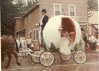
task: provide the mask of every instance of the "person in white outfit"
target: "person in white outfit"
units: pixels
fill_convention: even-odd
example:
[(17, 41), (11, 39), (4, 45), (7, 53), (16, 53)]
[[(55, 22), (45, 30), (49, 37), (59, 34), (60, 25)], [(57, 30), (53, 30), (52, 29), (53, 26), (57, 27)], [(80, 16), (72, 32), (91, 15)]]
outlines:
[(69, 45), (73, 44), (75, 38), (74, 34), (76, 33), (73, 32), (68, 33), (70, 34), (70, 42), (68, 46), (71, 46)]
[(22, 43), (23, 37), (20, 37), (19, 42), (20, 40), (20, 48), (22, 48)]
[(22, 44), (22, 48), (25, 49), (27, 48), (27, 45), (25, 37), (23, 37)]
[(83, 39), (84, 35), (83, 36), (83, 31), (81, 37), (79, 44), (77, 46), (77, 50), (81, 50), (85, 51), (85, 43)]
[(95, 50), (96, 48), (96, 38), (93, 36), (89, 35), (89, 39), (87, 40), (89, 40), (89, 44), (90, 50)]
[(71, 54), (71, 52), (69, 46), (68, 47), (70, 40), (70, 38), (66, 28), (62, 28), (62, 33), (61, 31), (62, 36), (61, 37), (60, 48), (60, 52), (66, 54), (67, 55)]
[(26, 38), (27, 46), (29, 49), (31, 46), (32, 41), (33, 41), (30, 37), (29, 35), (27, 40)]
[(32, 40), (31, 46), (31, 50), (34, 51), (34, 48), (35, 46)]

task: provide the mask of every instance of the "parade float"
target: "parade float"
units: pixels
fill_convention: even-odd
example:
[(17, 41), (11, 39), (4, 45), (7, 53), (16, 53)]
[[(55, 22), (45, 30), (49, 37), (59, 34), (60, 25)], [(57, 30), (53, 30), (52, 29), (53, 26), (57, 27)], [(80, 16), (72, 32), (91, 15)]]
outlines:
[[(43, 50), (39, 51), (34, 51), (32, 54), (31, 58), (33, 62), (38, 63), (40, 62), (43, 66), (51, 66), (53, 63), (55, 59), (53, 52), (54, 49), (56, 49), (56, 51), (60, 51), (58, 52), (60, 56), (63, 59), (61, 60), (68, 61), (71, 57), (73, 54), (73, 57), (76, 63), (84, 63), (86, 60), (86, 53), (82, 50), (77, 50), (73, 53), (72, 54), (73, 49), (74, 51), (75, 49), (79, 43), (81, 38), (81, 30), (79, 25), (76, 21), (76, 20), (73, 19), (68, 16), (60, 15), (58, 16), (52, 17), (47, 23), (43, 31), (43, 38), (44, 40), (42, 41), (46, 42), (43, 44), (45, 44), (44, 48), (47, 50), (41, 51)], [(65, 39), (62, 35), (63, 26), (62, 28), (63, 25), (65, 29), (66, 27), (66, 31), (69, 33), (73, 33), (74, 35), (73, 41), (72, 44), (69, 45), (70, 41), (66, 36)]]

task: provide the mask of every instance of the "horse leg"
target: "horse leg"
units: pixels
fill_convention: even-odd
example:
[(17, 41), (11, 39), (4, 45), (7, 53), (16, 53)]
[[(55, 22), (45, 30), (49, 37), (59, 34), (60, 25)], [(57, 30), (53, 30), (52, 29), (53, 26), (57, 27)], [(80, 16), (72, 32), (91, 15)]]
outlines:
[(1, 63), (2, 61), (1, 65), (2, 63), (2, 69), (4, 66), (4, 61), (5, 53), (1, 53)]
[(11, 53), (7, 53), (8, 59), (9, 59), (6, 67), (7, 69), (10, 65), (11, 59), (12, 58)]
[(4, 61), (5, 53), (1, 53), (1, 61), (3, 62)]
[(16, 59), (16, 64), (20, 66), (21, 66), (21, 65), (18, 60), (18, 56), (16, 52), (11, 53), (13, 54)]

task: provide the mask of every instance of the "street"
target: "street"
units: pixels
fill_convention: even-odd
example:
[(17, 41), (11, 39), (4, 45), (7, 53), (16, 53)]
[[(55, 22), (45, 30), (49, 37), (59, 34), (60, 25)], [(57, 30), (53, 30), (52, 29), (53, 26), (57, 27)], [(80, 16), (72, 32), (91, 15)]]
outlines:
[[(69, 61), (65, 61), (65, 62), (61, 60), (58, 54), (55, 55), (55, 60), (52, 66), (48, 67), (46, 67), (42, 66), (39, 62), (38, 64), (33, 63), (31, 59), (29, 58), (31, 57), (21, 57), (23, 56), (19, 57), (19, 60), (21, 64), (21, 66), (19, 66), (15, 63), (15, 59), (13, 56), (10, 67), (8, 69), (4, 69), (3, 67), (2, 71), (99, 71), (99, 53), (95, 52), (88, 52), (86, 53), (87, 55), (87, 59), (85, 63), (83, 64), (77, 64), (74, 60), (72, 55), (71, 59)], [(7, 57), (5, 60), (5, 66), (7, 62)]]

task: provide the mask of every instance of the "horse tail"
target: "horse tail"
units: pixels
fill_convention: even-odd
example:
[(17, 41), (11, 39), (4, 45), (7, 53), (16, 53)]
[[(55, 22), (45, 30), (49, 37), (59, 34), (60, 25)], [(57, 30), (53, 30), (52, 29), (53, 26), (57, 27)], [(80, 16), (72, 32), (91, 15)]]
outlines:
[(16, 50), (19, 54), (19, 50), (18, 45), (16, 41), (16, 39), (14, 39), (16, 46)]

